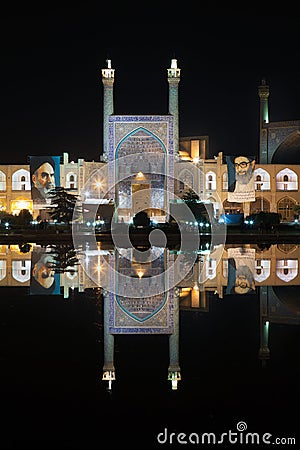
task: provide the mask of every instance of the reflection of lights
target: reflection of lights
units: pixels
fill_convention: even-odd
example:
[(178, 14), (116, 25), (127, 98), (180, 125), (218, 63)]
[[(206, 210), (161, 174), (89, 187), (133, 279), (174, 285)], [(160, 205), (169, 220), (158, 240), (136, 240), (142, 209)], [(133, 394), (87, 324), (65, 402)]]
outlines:
[(197, 291), (199, 290), (199, 287), (197, 283), (195, 283), (193, 289)]
[(199, 158), (198, 157), (194, 157), (196, 158), (193, 158), (193, 163), (197, 164), (199, 162)]
[(181, 379), (181, 375), (179, 371), (175, 371), (173, 372), (169, 372), (168, 376), (168, 380), (170, 380), (172, 385), (172, 390), (177, 390), (178, 386), (178, 381), (182, 380)]
[(20, 248), (19, 245), (10, 245), (10, 250), (13, 251), (20, 252)]
[(24, 209), (28, 209), (29, 205), (29, 202), (27, 201), (20, 200), (22, 201), (17, 201), (16, 204), (17, 208), (21, 210)]
[(141, 171), (137, 173), (136, 177), (139, 178), (143, 178), (144, 176), (143, 171), (142, 173)]
[(143, 276), (144, 274), (145, 273), (141, 270), (139, 270), (137, 273), (137, 274), (140, 280)]

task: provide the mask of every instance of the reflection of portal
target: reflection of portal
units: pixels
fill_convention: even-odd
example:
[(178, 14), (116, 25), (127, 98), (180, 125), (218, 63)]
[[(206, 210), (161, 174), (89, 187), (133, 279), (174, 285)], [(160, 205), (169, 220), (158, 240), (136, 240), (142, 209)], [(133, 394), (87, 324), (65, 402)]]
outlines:
[(292, 253), (292, 252), (297, 250), (297, 246), (296, 244), (282, 243), (281, 244), (277, 244), (278, 249), (283, 252), (286, 253)]
[(173, 332), (173, 307), (173, 290), (149, 297), (134, 298), (130, 297), (123, 297), (110, 293), (110, 323), (109, 332), (115, 334), (169, 334)]

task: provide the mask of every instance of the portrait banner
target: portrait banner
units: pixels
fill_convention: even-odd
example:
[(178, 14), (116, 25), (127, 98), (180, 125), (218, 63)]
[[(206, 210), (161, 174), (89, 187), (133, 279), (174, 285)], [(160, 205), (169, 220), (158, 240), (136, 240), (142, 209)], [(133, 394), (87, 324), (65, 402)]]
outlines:
[(238, 248), (228, 248), (228, 276), (226, 294), (255, 294), (255, 280), (254, 276), (255, 264), (255, 249), (251, 248), (240, 247)]
[(228, 202), (236, 202), (238, 203), (251, 202), (255, 201), (254, 169), (255, 167), (255, 157), (251, 156), (226, 156), (227, 169), (228, 179), (228, 194), (227, 198)]
[(51, 206), (51, 198), (48, 196), (52, 189), (60, 186), (60, 156), (29, 156), (30, 166), (31, 192), (33, 203), (33, 210), (39, 210)]

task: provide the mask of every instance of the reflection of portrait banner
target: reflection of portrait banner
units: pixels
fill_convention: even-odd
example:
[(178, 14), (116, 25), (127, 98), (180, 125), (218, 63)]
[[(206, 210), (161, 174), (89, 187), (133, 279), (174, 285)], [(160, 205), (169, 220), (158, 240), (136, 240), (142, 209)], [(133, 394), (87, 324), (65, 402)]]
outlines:
[(50, 191), (54, 188), (60, 186), (60, 156), (30, 156), (30, 167), (31, 187), (31, 191), (33, 203), (33, 210), (42, 209), (46, 207), (51, 205), (51, 199), (49, 196)]
[(55, 273), (54, 266), (54, 260), (53, 253), (49, 253), (45, 249), (38, 246), (34, 245), (31, 258), (31, 268), (30, 291), (31, 295), (60, 295), (60, 273)]
[(250, 202), (255, 201), (254, 170), (255, 164), (255, 158), (247, 156), (226, 156), (228, 179), (228, 194), (227, 198), (228, 202), (239, 202), (237, 203)]
[(249, 248), (239, 247), (241, 248), (228, 248), (228, 278), (227, 285), (226, 294), (250, 294), (255, 293), (255, 282), (254, 278), (255, 262), (255, 249)]

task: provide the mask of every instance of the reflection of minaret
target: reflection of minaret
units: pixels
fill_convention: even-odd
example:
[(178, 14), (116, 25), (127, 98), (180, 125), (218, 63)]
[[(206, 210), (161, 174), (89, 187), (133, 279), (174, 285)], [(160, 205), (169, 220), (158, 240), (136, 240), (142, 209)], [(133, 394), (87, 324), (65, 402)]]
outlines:
[(174, 119), (174, 156), (179, 156), (179, 119), (178, 96), (178, 85), (180, 81), (180, 70), (177, 66), (177, 60), (172, 58), (171, 63), (171, 68), (168, 69), (169, 96), (169, 114), (173, 115)]
[(261, 286), (260, 289), (260, 339), (259, 358), (262, 360), (263, 366), (270, 357), (270, 352), (268, 344), (269, 332), (268, 310), (268, 286)]
[(110, 302), (110, 298), (109, 293), (103, 294), (104, 308), (104, 316), (103, 320), (104, 324), (104, 358), (103, 375), (102, 380), (108, 380), (108, 388), (110, 391), (112, 387), (112, 383), (115, 379), (114, 354), (114, 335), (109, 333), (109, 320)]
[(175, 287), (174, 292), (174, 331), (169, 337), (169, 361), (170, 359), (168, 370), (168, 378), (172, 383), (172, 389), (175, 390), (177, 389), (178, 381), (181, 381), (181, 376), (179, 362), (179, 289)]
[(269, 87), (266, 83), (266, 79), (263, 79), (261, 84), (258, 88), (259, 98), (260, 96), (260, 115), (259, 119), (260, 145), (260, 164), (264, 164), (268, 163), (267, 137), (267, 130), (263, 128), (265, 123), (269, 123), (269, 112), (268, 105), (269, 91)]
[(106, 162), (108, 159), (108, 153), (109, 131), (109, 116), (113, 114), (114, 110), (113, 95), (114, 73), (115, 70), (111, 68), (111, 60), (107, 59), (107, 68), (102, 69), (102, 80), (104, 88), (103, 97), (103, 158)]

